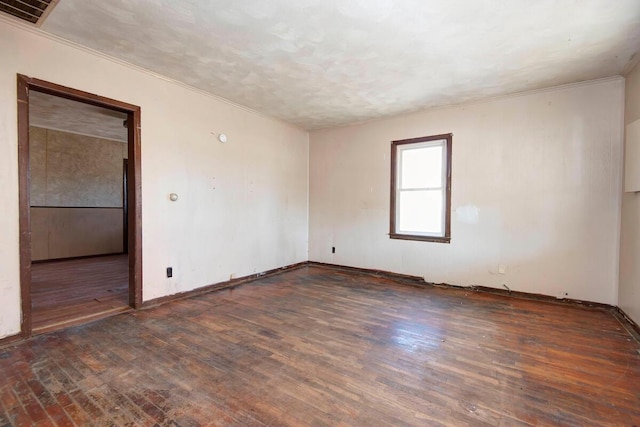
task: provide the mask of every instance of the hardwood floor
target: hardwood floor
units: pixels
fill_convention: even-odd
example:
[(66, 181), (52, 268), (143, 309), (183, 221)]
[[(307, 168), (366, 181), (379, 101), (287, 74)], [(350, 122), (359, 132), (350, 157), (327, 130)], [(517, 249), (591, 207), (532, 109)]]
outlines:
[(33, 263), (32, 268), (32, 320), (33, 330), (37, 333), (60, 328), (68, 325), (101, 317), (128, 309), (128, 255), (111, 255), (79, 259)]
[(184, 299), (146, 310), (125, 313), (81, 326), (45, 335), (0, 351), (0, 425), (73, 425), (368, 426), (494, 426), (531, 425), (640, 426), (640, 345), (609, 311), (541, 302), (455, 289), (413, 286), (409, 282), (312, 266), (261, 279), (235, 288)]

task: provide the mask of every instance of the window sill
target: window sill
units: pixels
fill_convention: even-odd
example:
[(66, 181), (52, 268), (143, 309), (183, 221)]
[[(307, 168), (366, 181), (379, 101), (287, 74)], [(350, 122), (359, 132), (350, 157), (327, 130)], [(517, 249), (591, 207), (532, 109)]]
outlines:
[(420, 235), (400, 234), (394, 233), (390, 233), (389, 236), (392, 239), (406, 240), (423, 241), (430, 242), (445, 243), (449, 244), (452, 238), (448, 237), (424, 236)]

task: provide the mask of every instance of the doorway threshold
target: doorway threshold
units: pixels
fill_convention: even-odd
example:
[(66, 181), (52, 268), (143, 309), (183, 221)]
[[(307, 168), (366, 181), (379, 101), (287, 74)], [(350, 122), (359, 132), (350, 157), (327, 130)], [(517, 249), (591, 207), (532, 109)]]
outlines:
[(122, 307), (118, 307), (87, 315), (80, 316), (49, 324), (33, 328), (33, 335), (37, 335), (56, 331), (70, 327), (88, 323), (98, 320), (116, 315), (125, 312), (134, 310), (128, 306), (124, 306)]

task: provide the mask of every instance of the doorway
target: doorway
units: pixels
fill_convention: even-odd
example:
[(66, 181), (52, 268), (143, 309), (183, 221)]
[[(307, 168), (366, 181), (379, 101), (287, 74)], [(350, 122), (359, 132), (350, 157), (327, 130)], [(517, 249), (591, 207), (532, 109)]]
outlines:
[[(18, 75), (18, 136), (20, 232), (20, 272), (22, 307), (22, 333), (23, 337), (92, 320), (125, 310), (140, 307), (142, 302), (141, 215), (140, 182), (140, 107), (22, 75)], [(123, 129), (120, 143), (96, 138), (88, 139), (74, 128), (73, 135), (55, 127), (55, 123), (74, 122), (72, 113), (72, 119), (55, 122), (44, 131), (30, 125), (30, 114), (41, 108), (43, 101), (81, 108), (88, 112), (119, 120)], [(64, 156), (64, 145), (72, 146), (70, 141), (77, 143), (69, 151), (85, 152), (86, 160), (76, 158), (80, 170), (84, 162), (91, 161), (103, 168), (102, 161), (92, 154), (89, 145), (103, 142), (99, 150), (105, 153), (105, 162), (117, 162), (118, 171), (110, 171), (111, 187), (100, 198), (86, 185), (76, 185), (76, 189), (66, 193), (60, 189), (79, 179), (70, 171), (63, 171), (67, 176), (45, 173), (54, 177), (47, 181), (32, 162), (44, 148), (46, 166), (54, 169), (57, 157)], [(46, 145), (51, 144), (51, 156)]]

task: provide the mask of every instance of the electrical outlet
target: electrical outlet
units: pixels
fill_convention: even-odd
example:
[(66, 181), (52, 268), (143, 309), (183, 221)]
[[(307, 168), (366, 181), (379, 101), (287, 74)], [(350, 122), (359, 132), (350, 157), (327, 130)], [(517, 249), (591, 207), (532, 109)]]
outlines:
[(499, 265), (498, 269), (498, 273), (501, 274), (505, 274), (506, 270), (506, 266), (504, 265)]
[(167, 267), (166, 270), (166, 274), (167, 278), (171, 278), (173, 276), (173, 272), (172, 267)]

